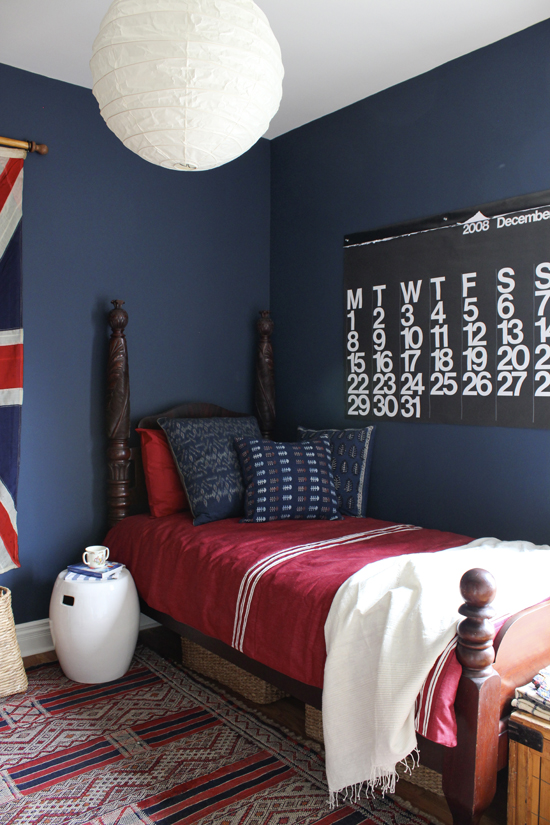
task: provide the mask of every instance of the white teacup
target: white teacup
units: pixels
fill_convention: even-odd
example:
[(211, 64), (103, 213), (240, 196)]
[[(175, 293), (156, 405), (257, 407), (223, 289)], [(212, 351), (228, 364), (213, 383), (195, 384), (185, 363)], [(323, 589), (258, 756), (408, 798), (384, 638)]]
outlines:
[(85, 564), (93, 569), (103, 567), (109, 557), (109, 547), (96, 545), (86, 547), (82, 557)]

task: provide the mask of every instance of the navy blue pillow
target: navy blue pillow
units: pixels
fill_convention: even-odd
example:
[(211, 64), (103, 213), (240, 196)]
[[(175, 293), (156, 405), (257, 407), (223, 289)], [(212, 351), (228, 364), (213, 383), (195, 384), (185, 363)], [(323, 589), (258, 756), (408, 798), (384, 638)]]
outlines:
[(233, 443), (235, 436), (249, 436), (262, 438), (256, 418), (250, 417), (232, 418), (228, 417), (177, 419), (159, 418), (158, 422), (165, 432), (187, 495), (195, 526), (222, 519), (242, 515), (244, 487), (238, 457)]
[(372, 460), (372, 450), (375, 425), (363, 428), (338, 430), (334, 429), (315, 430), (298, 427), (299, 438), (309, 440), (325, 436), (330, 439), (331, 461), (331, 467), (333, 472), (339, 510), (342, 514), (357, 517), (365, 517), (366, 515), (370, 469)]
[(245, 485), (244, 509), (246, 514), (242, 522), (264, 522), (285, 519), (340, 519), (330, 463), (330, 448), (328, 438), (292, 443), (284, 443), (261, 439), (235, 438), (235, 445), (241, 466)]

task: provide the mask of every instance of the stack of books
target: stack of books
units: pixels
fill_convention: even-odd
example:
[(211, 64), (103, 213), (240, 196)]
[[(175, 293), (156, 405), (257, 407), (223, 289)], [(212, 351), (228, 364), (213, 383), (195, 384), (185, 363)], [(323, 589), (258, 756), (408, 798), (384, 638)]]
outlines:
[(512, 701), (512, 705), (519, 710), (543, 719), (550, 722), (550, 665), (538, 672), (529, 684), (515, 689), (515, 697)]
[(70, 564), (67, 567), (68, 572), (65, 576), (65, 580), (80, 581), (100, 579), (111, 579), (118, 578), (124, 567), (123, 563), (111, 562), (106, 562), (104, 566), (100, 568), (92, 568), (84, 563)]

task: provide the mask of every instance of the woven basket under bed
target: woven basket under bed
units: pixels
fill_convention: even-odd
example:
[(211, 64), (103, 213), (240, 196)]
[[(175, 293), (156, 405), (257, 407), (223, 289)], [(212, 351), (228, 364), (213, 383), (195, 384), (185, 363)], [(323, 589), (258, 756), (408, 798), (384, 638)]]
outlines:
[[(408, 783), (416, 785), (432, 792), (439, 796), (443, 796), (442, 781), (441, 775), (419, 764), (412, 772), (404, 763), (397, 764), (397, 771), (400, 778), (404, 779)], [(322, 711), (306, 703), (305, 708), (305, 728), (306, 736), (320, 743), (324, 743), (323, 732)], [(399, 787), (396, 792), (399, 793)]]
[(182, 664), (191, 669), (230, 688), (247, 699), (258, 704), (268, 704), (288, 695), (282, 691), (259, 678), (245, 671), (192, 641), (182, 637), (181, 641), (182, 651)]
[(318, 742), (324, 743), (323, 730), (322, 711), (306, 703), (305, 708), (305, 728), (306, 736)]
[(11, 591), (4, 587), (0, 587), (0, 697), (5, 697), (16, 693), (23, 692), (27, 689), (28, 682), (16, 636), (13, 615), (11, 605)]

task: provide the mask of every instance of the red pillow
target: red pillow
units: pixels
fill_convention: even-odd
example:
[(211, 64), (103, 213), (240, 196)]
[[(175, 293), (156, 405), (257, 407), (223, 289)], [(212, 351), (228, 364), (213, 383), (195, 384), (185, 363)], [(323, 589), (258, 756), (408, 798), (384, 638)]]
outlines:
[(143, 465), (149, 505), (152, 516), (159, 517), (172, 514), (189, 508), (188, 500), (176, 467), (175, 462), (164, 431), (139, 428), (135, 430), (140, 434)]

